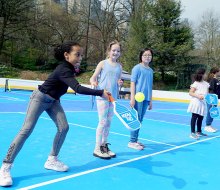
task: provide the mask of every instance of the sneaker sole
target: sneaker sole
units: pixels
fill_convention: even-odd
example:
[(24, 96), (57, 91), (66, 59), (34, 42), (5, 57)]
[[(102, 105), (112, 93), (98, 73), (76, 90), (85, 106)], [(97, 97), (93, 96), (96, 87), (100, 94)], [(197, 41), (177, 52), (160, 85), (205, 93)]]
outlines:
[(208, 135), (198, 135), (198, 137), (208, 137)]
[(94, 153), (93, 152), (93, 156), (103, 159), (107, 160), (111, 159), (110, 155), (109, 157), (102, 157)]
[(212, 130), (214, 131), (207, 130), (205, 129), (206, 132), (212, 133), (216, 133), (218, 131), (216, 130), (217, 131)]
[(111, 158), (116, 158), (116, 155), (110, 155)]
[(199, 137), (195, 138), (196, 137), (189, 136), (190, 138), (195, 140), (199, 140)]
[(209, 131), (205, 130), (206, 132), (211, 133), (216, 133), (216, 131)]
[(0, 186), (5, 187), (9, 187), (13, 185), (12, 181), (11, 183), (0, 184)]
[(142, 145), (140, 149), (135, 147), (131, 147), (129, 146), (127, 147), (132, 149), (139, 150), (144, 150), (144, 146), (143, 148)]
[(45, 169), (50, 170), (51, 170), (59, 172), (67, 172), (69, 168), (65, 170), (56, 170), (56, 169), (45, 166), (44, 167)]

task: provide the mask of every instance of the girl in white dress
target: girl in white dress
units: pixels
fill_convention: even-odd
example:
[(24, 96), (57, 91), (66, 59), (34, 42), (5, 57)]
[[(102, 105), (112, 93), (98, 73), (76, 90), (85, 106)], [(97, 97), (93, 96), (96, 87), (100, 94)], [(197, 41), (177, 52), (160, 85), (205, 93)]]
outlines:
[[(202, 133), (201, 126), (202, 128), (202, 123), (204, 116), (206, 113), (206, 103), (204, 99), (209, 90), (209, 83), (205, 81), (204, 82), (205, 74), (206, 70), (203, 68), (199, 68), (196, 72), (194, 76), (194, 83), (190, 86), (189, 95), (192, 97), (189, 105), (188, 108), (187, 112), (191, 112), (192, 113), (191, 124), (191, 132), (190, 137), (194, 139), (198, 139), (201, 136), (207, 136), (206, 134)], [(197, 130), (196, 132), (195, 127), (197, 124)]]

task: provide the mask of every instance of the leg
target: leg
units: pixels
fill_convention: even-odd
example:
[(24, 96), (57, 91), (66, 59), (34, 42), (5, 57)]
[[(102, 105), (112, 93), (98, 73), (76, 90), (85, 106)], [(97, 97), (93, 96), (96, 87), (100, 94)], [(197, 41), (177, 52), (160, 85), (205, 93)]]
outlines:
[(213, 132), (213, 133), (217, 131), (218, 130), (212, 127), (213, 118), (211, 118), (210, 113), (210, 111), (209, 111), (212, 106), (212, 105), (207, 104), (207, 112), (206, 121), (206, 125), (204, 129), (205, 131), (209, 132)]
[(102, 144), (100, 145), (104, 146), (104, 151), (112, 158), (116, 157), (116, 154), (109, 149), (108, 145), (110, 145), (110, 143), (108, 143), (108, 138), (111, 124), (112, 118), (114, 114), (113, 109), (113, 104), (111, 103), (109, 103), (109, 108), (107, 116), (107, 122), (104, 128), (102, 138)]
[(64, 172), (68, 170), (70, 168), (58, 159), (57, 157), (59, 153), (64, 141), (66, 137), (66, 135), (69, 129), (69, 126), (67, 121), (66, 116), (63, 109), (58, 100), (56, 100), (50, 108), (46, 110), (48, 114), (55, 123), (57, 128), (57, 132), (54, 138), (52, 149), (50, 154), (47, 160), (44, 165), (45, 168), (51, 170), (59, 171), (60, 172)]
[(11, 144), (7, 154), (4, 160), (5, 163), (13, 163), (14, 160), (17, 155), (23, 146), (25, 142), (32, 132), (40, 115), (41, 115), (44, 110), (45, 105), (44, 104), (41, 100), (42, 98), (38, 91), (34, 91), (30, 99), (29, 105), (28, 106), (25, 120), (23, 126)]
[(195, 133), (195, 127), (197, 119), (198, 114), (192, 113), (191, 122), (191, 133)]
[(198, 137), (203, 136), (207, 136), (207, 134), (203, 133), (201, 129), (202, 127), (203, 116), (199, 115), (198, 117), (197, 126), (197, 136), (200, 136)]
[(109, 130), (110, 132), (110, 127), (113, 115), (114, 115), (113, 109), (113, 105), (110, 101), (109, 103), (107, 117), (106, 123), (102, 134), (102, 144), (106, 144), (108, 140)]
[(140, 113), (139, 111), (137, 112), (141, 114), (139, 114), (139, 119), (142, 124), (143, 120), (145, 114), (150, 102), (148, 101), (144, 101), (141, 103), (137, 103), (138, 107), (137, 110), (140, 109)]
[(109, 108), (110, 103), (108, 101), (104, 100), (97, 100), (97, 107), (99, 118), (99, 123), (96, 130), (96, 142), (95, 149), (93, 153), (94, 156), (104, 159), (109, 159), (111, 158), (107, 153), (104, 145), (102, 144), (106, 137), (104, 136), (107, 135), (108, 137), (108, 131), (105, 132), (105, 130), (107, 126), (108, 122), (107, 123), (108, 118)]
[[(143, 150), (144, 149), (144, 145), (142, 143), (138, 142), (139, 133), (140, 129), (136, 129), (138, 130), (132, 131), (130, 133), (130, 142), (128, 143), (128, 147), (131, 148), (139, 150)], [(144, 115), (145, 115), (147, 108), (149, 104), (149, 101), (145, 101), (141, 102), (135, 102), (135, 107), (133, 107), (137, 110), (138, 114), (138, 118), (141, 123), (142, 123)]]
[(206, 123), (207, 126), (211, 126), (212, 122), (213, 122), (213, 118), (211, 118), (210, 113), (210, 111), (209, 111), (212, 106), (209, 104), (207, 104), (207, 110)]
[(198, 114), (197, 125), (197, 132), (201, 133), (202, 131), (201, 130), (202, 126), (203, 116), (199, 115)]
[(39, 117), (43, 111), (44, 111), (48, 104), (44, 102), (44, 95), (38, 91), (34, 91), (31, 96), (27, 111), (25, 120), (22, 128), (11, 144), (7, 154), (3, 162), (2, 166), (0, 170), (0, 186), (11, 186), (13, 182), (10, 173), (11, 166), (14, 160), (19, 152), (23, 146), (25, 142), (32, 132)]
[(199, 115), (194, 113), (192, 113), (191, 122), (191, 131), (190, 138), (197, 139), (200, 137), (195, 133), (195, 126), (198, 121), (198, 119)]
[(97, 146), (101, 146), (102, 144), (102, 140), (104, 137), (104, 132), (107, 124), (109, 108), (109, 102), (104, 100), (97, 100), (97, 107), (99, 118), (99, 122), (96, 132), (96, 144)]
[(59, 153), (65, 139), (68, 131), (69, 130), (69, 126), (67, 121), (66, 116), (62, 107), (59, 101), (56, 101), (50, 109), (46, 110), (51, 119), (55, 122), (57, 128), (57, 132), (54, 139), (53, 144), (52, 150), (50, 154), (50, 155), (55, 156), (57, 156)]
[[(141, 123), (142, 123), (144, 115), (145, 115), (147, 108), (149, 104), (149, 101), (144, 101), (142, 102), (137, 102), (135, 103), (135, 107), (133, 107), (137, 110), (138, 114), (138, 118)], [(138, 141), (139, 132), (139, 128), (138, 130), (132, 131), (130, 133), (130, 142), (132, 142), (133, 143)]]

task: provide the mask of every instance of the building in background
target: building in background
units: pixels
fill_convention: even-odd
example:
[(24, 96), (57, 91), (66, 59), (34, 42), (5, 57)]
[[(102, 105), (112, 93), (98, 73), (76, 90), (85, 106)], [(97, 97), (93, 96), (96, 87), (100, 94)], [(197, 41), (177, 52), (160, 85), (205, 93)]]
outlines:
[(88, 9), (90, 6), (91, 15), (94, 15), (94, 12), (98, 10), (101, 10), (101, 1), (99, 0), (52, 0), (50, 1), (54, 1), (54, 2), (59, 4), (70, 13), (74, 11), (77, 11), (83, 9)]

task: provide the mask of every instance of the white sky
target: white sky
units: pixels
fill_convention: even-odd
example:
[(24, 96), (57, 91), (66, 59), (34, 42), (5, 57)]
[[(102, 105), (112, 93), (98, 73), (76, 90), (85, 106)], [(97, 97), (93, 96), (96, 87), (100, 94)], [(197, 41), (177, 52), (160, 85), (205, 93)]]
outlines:
[(194, 24), (199, 21), (199, 20), (204, 13), (208, 10), (212, 10), (217, 14), (219, 15), (220, 13), (220, 0), (181, 0), (182, 7), (183, 11), (182, 14), (182, 18), (188, 18), (190, 22), (191, 22)]

